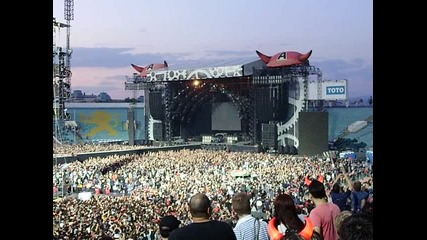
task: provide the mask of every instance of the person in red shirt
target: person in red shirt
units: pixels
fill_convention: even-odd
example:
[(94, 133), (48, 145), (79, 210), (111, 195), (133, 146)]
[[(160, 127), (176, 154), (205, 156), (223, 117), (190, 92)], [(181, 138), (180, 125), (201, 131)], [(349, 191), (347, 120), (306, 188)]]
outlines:
[(328, 202), (324, 184), (317, 180), (312, 180), (309, 186), (309, 191), (311, 199), (315, 205), (315, 208), (310, 211), (309, 217), (312, 221), (314, 226), (314, 230), (322, 235), (325, 240), (338, 240), (338, 235), (334, 224), (334, 220), (340, 212), (340, 208), (336, 204)]

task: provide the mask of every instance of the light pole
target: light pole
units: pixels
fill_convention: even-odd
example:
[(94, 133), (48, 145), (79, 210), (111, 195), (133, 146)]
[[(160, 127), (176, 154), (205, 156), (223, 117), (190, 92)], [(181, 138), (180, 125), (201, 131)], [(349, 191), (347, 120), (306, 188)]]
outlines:
[(75, 123), (75, 126), (73, 123), (73, 133), (74, 143), (76, 143), (76, 139), (77, 123), (75, 113), (75, 107), (73, 110), (73, 119)]

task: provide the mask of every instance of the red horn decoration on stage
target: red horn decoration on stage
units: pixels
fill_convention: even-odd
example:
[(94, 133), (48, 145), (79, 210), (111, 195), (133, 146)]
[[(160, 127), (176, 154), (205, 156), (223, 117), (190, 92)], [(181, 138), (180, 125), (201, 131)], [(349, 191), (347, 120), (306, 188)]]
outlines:
[(304, 54), (302, 54), (299, 56), (299, 60), (302, 62), (304, 62), (311, 56), (312, 52), (312, 50), (310, 50), (310, 51)]

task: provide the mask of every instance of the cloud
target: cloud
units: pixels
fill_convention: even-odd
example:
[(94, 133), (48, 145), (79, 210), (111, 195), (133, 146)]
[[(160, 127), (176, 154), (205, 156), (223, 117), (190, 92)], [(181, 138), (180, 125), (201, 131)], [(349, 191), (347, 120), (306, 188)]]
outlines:
[[(150, 53), (150, 54), (135, 53), (132, 48), (76, 48), (73, 53), (71, 66), (72, 72), (72, 89), (77, 89), (91, 93), (97, 94), (101, 92), (107, 92), (114, 99), (129, 97), (132, 93), (123, 89), (126, 76), (130, 76), (136, 71), (129, 65), (132, 63), (143, 66), (153, 63), (162, 63), (165, 59), (171, 68), (192, 68), (212, 66), (223, 66), (248, 63), (258, 59), (254, 51), (207, 50), (197, 53), (184, 52), (179, 54)], [(349, 87), (349, 97), (365, 96), (373, 94), (373, 68), (372, 64), (360, 58), (347, 61), (340, 59), (313, 58), (310, 62), (310, 64), (320, 68), (323, 74), (323, 80), (334, 80), (347, 79)]]
[(124, 83), (126, 80), (126, 76), (129, 76), (133, 73), (129, 67), (118, 68), (96, 67), (73, 67), (72, 70), (71, 86), (73, 90), (81, 90), (89, 94), (98, 94), (101, 92), (106, 92), (113, 98), (123, 98), (130, 94), (125, 89)]
[(130, 63), (140, 64), (149, 64), (155, 62), (163, 62), (163, 56), (160, 54), (139, 54), (135, 55), (130, 53), (131, 48), (73, 48), (73, 54), (71, 60), (71, 66), (74, 67), (127, 67), (131, 68)]
[(140, 53), (131, 48), (74, 48), (71, 63), (71, 67), (98, 67), (117, 68), (129, 66), (129, 68), (131, 63), (144, 66), (153, 63), (161, 63), (165, 60), (170, 64), (168, 65), (179, 64), (183, 61), (185, 66), (186, 62), (196, 61), (214, 65), (220, 60), (226, 61), (240, 59), (247, 59), (251, 58), (256, 59), (257, 57), (254, 53), (254, 51), (235, 51), (213, 50), (208, 50), (197, 52), (186, 52), (169, 54), (167, 53)]

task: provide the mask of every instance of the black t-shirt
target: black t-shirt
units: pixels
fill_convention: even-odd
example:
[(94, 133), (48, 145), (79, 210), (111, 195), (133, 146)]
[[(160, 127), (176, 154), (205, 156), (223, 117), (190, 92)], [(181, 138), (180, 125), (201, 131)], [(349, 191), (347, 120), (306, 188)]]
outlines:
[(228, 224), (224, 222), (212, 220), (211, 221), (199, 223), (192, 223), (186, 226), (173, 230), (170, 235), (168, 239), (171, 240), (199, 240), (203, 239), (204, 240), (237, 240), (232, 228)]

